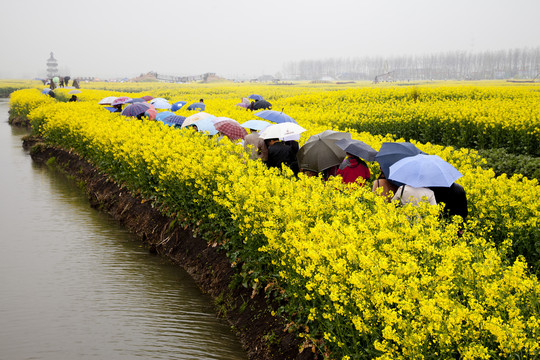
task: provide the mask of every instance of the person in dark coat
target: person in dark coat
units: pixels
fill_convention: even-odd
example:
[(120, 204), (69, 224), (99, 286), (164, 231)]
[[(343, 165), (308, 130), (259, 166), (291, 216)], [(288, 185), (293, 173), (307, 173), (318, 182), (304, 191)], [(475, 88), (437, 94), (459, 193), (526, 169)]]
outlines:
[(464, 189), (460, 184), (454, 183), (449, 187), (429, 187), (434, 192), (437, 203), (444, 203), (445, 205), (444, 210), (442, 214), (444, 218), (452, 218), (453, 216), (458, 215), (462, 217), (465, 222), (468, 215), (467, 200), (466, 194)]
[(72, 95), (72, 96), (69, 100), (69, 102), (77, 102), (78, 100), (77, 96), (76, 95)]
[(269, 168), (276, 167), (281, 169), (282, 165), (290, 166), (297, 159), (293, 152), (290, 146), (286, 144), (278, 139), (266, 139), (265, 142), (268, 149), (268, 158), (266, 163)]

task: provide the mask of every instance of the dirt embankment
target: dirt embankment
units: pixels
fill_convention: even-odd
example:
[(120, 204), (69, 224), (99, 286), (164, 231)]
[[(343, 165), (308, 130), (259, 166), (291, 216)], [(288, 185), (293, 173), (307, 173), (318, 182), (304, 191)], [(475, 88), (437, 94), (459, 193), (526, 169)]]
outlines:
[(23, 147), (29, 151), (33, 160), (40, 163), (47, 163), (51, 158), (55, 158), (54, 165), (83, 184), (92, 206), (108, 213), (149, 246), (149, 250), (170, 259), (190, 273), (203, 292), (210, 294), (215, 300), (217, 313), (228, 321), (238, 336), (250, 359), (296, 359), (300, 360), (317, 358), (310, 348), (299, 353), (300, 343), (295, 334), (284, 331), (286, 324), (271, 315), (271, 310), (262, 293), (252, 298), (251, 291), (241, 287), (229, 288), (234, 272), (225, 254), (214, 247), (208, 245), (203, 239), (193, 236), (192, 231), (173, 224), (171, 219), (164, 216), (147, 202), (123, 189), (103, 175), (75, 153), (47, 145), (36, 137), (25, 137)]

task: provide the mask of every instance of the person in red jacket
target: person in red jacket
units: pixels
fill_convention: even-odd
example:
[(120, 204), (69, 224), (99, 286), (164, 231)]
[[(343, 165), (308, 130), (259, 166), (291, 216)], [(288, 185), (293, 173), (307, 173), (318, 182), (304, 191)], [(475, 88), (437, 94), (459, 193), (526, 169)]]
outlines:
[(356, 156), (349, 153), (347, 153), (348, 156), (344, 160), (339, 167), (337, 171), (337, 175), (342, 175), (342, 183), (349, 183), (356, 182), (359, 176), (363, 187), (365, 180), (369, 179), (371, 175), (370, 171), (367, 165), (363, 160)]

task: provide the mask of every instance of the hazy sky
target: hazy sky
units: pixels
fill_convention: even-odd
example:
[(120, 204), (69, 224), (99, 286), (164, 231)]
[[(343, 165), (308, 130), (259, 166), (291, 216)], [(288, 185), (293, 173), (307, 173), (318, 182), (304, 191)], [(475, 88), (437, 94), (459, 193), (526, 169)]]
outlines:
[(0, 29), (4, 39), (0, 59), (0, 78), (29, 78), (46, 76), (46, 60), (53, 51), (61, 72), (72, 76), (129, 77), (150, 71), (172, 75), (197, 75), (212, 71), (223, 76), (248, 76), (277, 73), (289, 61), (372, 56), (417, 55), (459, 50), (470, 51), (494, 50), (540, 46), (540, 0), (262, 0), (93, 0), (89, 1), (67, 0), (1, 0)]

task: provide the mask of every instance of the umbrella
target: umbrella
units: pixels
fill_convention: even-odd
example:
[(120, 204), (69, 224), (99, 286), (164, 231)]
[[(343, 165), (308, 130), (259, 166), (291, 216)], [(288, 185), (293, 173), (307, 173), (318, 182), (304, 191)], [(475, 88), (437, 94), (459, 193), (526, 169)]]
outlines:
[(146, 96), (142, 96), (141, 98), (148, 102), (152, 100), (153, 99), (155, 99), (151, 96), (147, 95)]
[(246, 109), (248, 109), (250, 107), (251, 103), (248, 98), (242, 98), (242, 102), (235, 105)]
[(200, 111), (204, 111), (205, 109), (205, 105), (204, 103), (196, 102), (198, 103), (194, 103), (188, 106), (187, 110), (194, 110), (199, 109)]
[(119, 98), (114, 96), (113, 96), (110, 96), (106, 97), (101, 100), (100, 100), (98, 104), (103, 105), (111, 105), (113, 101), (114, 101)]
[(144, 114), (149, 117), (149, 120), (155, 120), (156, 118), (157, 113), (155, 109), (149, 108)]
[(152, 99), (148, 102), (153, 103), (157, 101), (163, 101), (168, 103), (168, 100), (163, 98), (154, 98)]
[(272, 104), (265, 100), (259, 100), (261, 101), (256, 101), (253, 105), (253, 110), (270, 109), (272, 108)]
[(144, 102), (145, 102), (147, 101), (141, 98), (133, 98), (130, 100), (126, 102), (129, 103)]
[(205, 112), (200, 112), (187, 117), (182, 125), (182, 127), (184, 127), (194, 123), (195, 122), (200, 119), (213, 116)]
[(395, 181), (400, 182), (415, 187), (449, 187), (459, 178), (463, 175), (452, 165), (436, 155), (419, 154), (412, 156), (406, 157), (396, 162), (390, 166), (389, 179)]
[(220, 132), (226, 136), (232, 141), (239, 140), (237, 139), (242, 139), (247, 135), (247, 131), (236, 122), (227, 120), (216, 123), (215, 128)]
[(272, 124), (266, 121), (253, 119), (255, 120), (249, 120), (240, 125), (247, 129), (251, 129), (259, 131), (263, 130)]
[(113, 101), (112, 100), (111, 105), (117, 105), (126, 104), (131, 98), (123, 96), (124, 97), (119, 97)]
[(382, 171), (387, 178), (389, 174), (390, 166), (396, 162), (406, 157), (412, 156), (420, 154), (425, 154), (413, 144), (408, 142), (384, 142), (381, 147), (379, 151), (375, 157), (375, 159), (379, 164)]
[(250, 99), (260, 101), (260, 100), (264, 100), (265, 99), (261, 96), (256, 94), (252, 94), (247, 97)]
[(280, 112), (272, 110), (264, 110), (253, 114), (256, 116), (272, 122), (279, 123), (287, 122), (296, 123), (296, 121), (291, 117), (287, 115), (282, 112)]
[(346, 152), (353, 155), (363, 159), (367, 161), (375, 161), (375, 157), (377, 153), (377, 151), (367, 144), (359, 140), (351, 139), (342, 139), (335, 142), (335, 144)]
[(335, 144), (338, 141), (344, 139), (351, 140), (351, 134), (349, 133), (340, 132), (329, 130), (327, 130), (321, 133), (311, 136), (299, 150), (297, 156), (299, 167), (302, 169), (318, 172), (320, 172), (333, 166), (340, 165), (346, 156), (345, 151)]
[(53, 91), (49, 88), (45, 88), (47, 89), (42, 90), (42, 94), (47, 94), (51, 91)]
[(81, 90), (75, 89), (70, 91), (69, 90), (68, 94), (72, 94), (70, 95), (81, 93)]
[(176, 126), (181, 126), (186, 118), (187, 117), (175, 115), (171, 115), (161, 119), (157, 119), (158, 121), (162, 121), (164, 124)]
[(164, 111), (159, 113), (158, 113), (156, 117), (156, 120), (162, 120), (170, 116), (175, 115), (173, 112), (169, 111)]
[(225, 121), (231, 121), (236, 123), (239, 124), (238, 121), (235, 120), (230, 118), (224, 117), (213, 117), (212, 120), (213, 124), (215, 125), (220, 122)]
[(122, 110), (121, 114), (125, 116), (130, 116), (134, 117), (144, 113), (151, 108), (149, 104), (145, 102), (136, 102), (138, 103), (134, 103), (127, 106)]
[(215, 135), (219, 132), (218, 131), (215, 127), (211, 117), (207, 117), (199, 120), (190, 125), (196, 126), (199, 132), (207, 133), (210, 135)]
[(171, 106), (167, 101), (159, 100), (157, 101), (152, 101), (151, 105), (152, 104), (156, 109), (170, 109), (171, 107)]
[(170, 110), (174, 112), (182, 108), (188, 102), (182, 101), (180, 101), (173, 103), (170, 109)]
[(104, 107), (105, 109), (111, 112), (115, 112), (119, 111), (119, 109), (114, 107)]
[(286, 122), (288, 123), (274, 124), (269, 126), (260, 132), (259, 136), (264, 139), (272, 139), (276, 138), (279, 139), (283, 139), (284, 137), (301, 134), (303, 132), (307, 130), (295, 123)]

